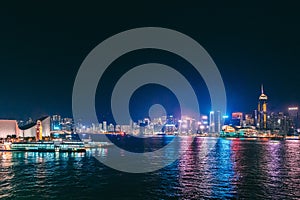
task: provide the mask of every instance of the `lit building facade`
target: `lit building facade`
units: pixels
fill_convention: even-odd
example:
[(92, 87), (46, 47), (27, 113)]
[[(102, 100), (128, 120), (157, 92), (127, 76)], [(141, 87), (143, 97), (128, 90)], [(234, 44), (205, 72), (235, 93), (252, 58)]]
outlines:
[(241, 112), (233, 112), (232, 115), (231, 120), (232, 118), (231, 122), (232, 121), (231, 123), (235, 126), (242, 126), (243, 124), (243, 113)]
[(18, 125), (16, 120), (0, 120), (0, 138), (7, 138), (8, 136), (13, 137), (19, 137), (20, 129), (19, 131)]
[(299, 118), (299, 114), (298, 112), (299, 110), (298, 106), (292, 106), (288, 107), (288, 114), (291, 119), (293, 123), (293, 127), (295, 131), (299, 132), (300, 131), (299, 128), (300, 128), (299, 125), (300, 125)]
[(209, 117), (209, 132), (211, 133), (215, 133), (215, 118), (214, 111), (211, 111)]
[(37, 129), (38, 127), (43, 129), (39, 131), (41, 132), (41, 134), (39, 138), (44, 137), (49, 137), (50, 135), (50, 118), (49, 116), (38, 119), (36, 122), (33, 122), (24, 126), (20, 127), (20, 137), (29, 138), (29, 137), (32, 138), (36, 137)]
[(264, 94), (264, 89), (262, 84), (261, 89), (261, 95), (259, 97), (257, 113), (257, 128), (265, 130), (267, 129), (267, 102), (268, 98), (267, 95)]
[(61, 116), (59, 115), (53, 115), (51, 118), (51, 130), (54, 131), (60, 131), (62, 129), (61, 124)]
[(221, 118), (221, 112), (219, 111), (211, 111), (209, 115), (209, 132), (212, 133), (219, 133), (221, 130), (222, 125)]

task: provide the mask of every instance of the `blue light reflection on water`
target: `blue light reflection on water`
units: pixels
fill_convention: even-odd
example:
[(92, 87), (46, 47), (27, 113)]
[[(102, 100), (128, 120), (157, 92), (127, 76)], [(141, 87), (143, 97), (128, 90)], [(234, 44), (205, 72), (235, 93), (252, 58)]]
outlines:
[[(178, 160), (165, 168), (155, 172), (144, 174), (129, 174), (113, 170), (98, 162), (92, 155), (96, 153), (100, 156), (109, 156), (109, 147), (83, 153), (47, 153), (25, 152), (0, 152), (0, 198), (7, 199), (136, 199), (201, 199), (206, 198), (277, 199), (300, 199), (300, 141), (264, 141), (230, 140), (218, 138), (196, 138), (187, 152)], [(183, 137), (181, 145), (187, 145), (190, 141), (191, 137)], [(156, 143), (161, 144), (169, 141), (161, 137)]]

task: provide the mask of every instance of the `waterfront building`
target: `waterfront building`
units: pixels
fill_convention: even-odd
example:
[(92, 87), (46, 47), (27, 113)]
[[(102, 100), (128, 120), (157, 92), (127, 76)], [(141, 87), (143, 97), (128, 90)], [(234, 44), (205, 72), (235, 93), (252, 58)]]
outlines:
[(24, 125), (26, 126), (19, 127), (20, 129), (20, 137), (29, 138), (35, 138), (36, 136), (37, 128), (38, 126), (42, 127), (41, 136), (38, 138), (45, 137), (49, 137), (50, 135), (50, 121), (51, 121), (49, 116), (45, 116), (35, 121), (30, 124)]
[(209, 115), (209, 132), (212, 133), (218, 133), (220, 132), (222, 127), (222, 123), (221, 118), (222, 120), (221, 113), (220, 111), (211, 111)]
[(268, 126), (269, 129), (274, 132), (277, 132), (282, 135), (290, 135), (294, 134), (295, 128), (294, 130), (294, 126), (292, 118), (288, 115), (284, 114), (284, 112), (280, 112), (276, 113), (272, 112), (270, 115)]
[(232, 113), (231, 122), (232, 120), (231, 124), (235, 126), (242, 126), (243, 124), (243, 113), (241, 112), (234, 112)]
[[(61, 125), (61, 116), (59, 115), (53, 115), (51, 118), (51, 131), (58, 131), (62, 130)], [(28, 124), (30, 124), (34, 123), (32, 122), (30, 123)]]
[(215, 126), (216, 133), (220, 133), (222, 125), (221, 120), (221, 112), (220, 111), (216, 111), (215, 114), (215, 120), (216, 128)]
[(264, 94), (264, 89), (262, 84), (261, 89), (261, 95), (259, 97), (257, 113), (257, 128), (264, 130), (268, 129), (267, 128), (267, 102), (268, 98), (267, 95)]
[(66, 132), (72, 132), (74, 128), (74, 126), (73, 119), (71, 118), (63, 118), (63, 121), (62, 119), (60, 124), (61, 130), (62, 130)]
[(103, 121), (103, 131), (106, 132), (107, 132), (107, 122), (105, 121)]
[(1, 120), (0, 121), (0, 138), (15, 137), (19, 137), (19, 135), (20, 131), (16, 120), (9, 120), (3, 119)]
[(114, 132), (115, 130), (115, 128), (113, 124), (111, 122), (107, 128), (109, 133), (110, 132)]
[[(181, 120), (178, 120), (177, 123), (178, 122), (177, 124), (179, 133), (186, 133), (184, 134), (191, 133), (195, 133), (197, 129), (197, 127), (196, 120), (188, 116), (182, 116)], [(176, 121), (175, 118), (174, 120), (169, 121), (168, 125), (169, 124), (176, 125)], [(176, 127), (174, 126), (169, 126), (171, 127), (176, 129)]]
[(209, 117), (209, 132), (211, 133), (215, 133), (215, 118), (214, 111), (211, 111)]
[(198, 122), (197, 132), (200, 133), (208, 133), (209, 131), (209, 127), (208, 116), (206, 115), (200, 115), (200, 120)]
[(37, 131), (39, 132), (39, 136), (38, 140), (41, 140), (42, 137), (49, 137), (50, 135), (50, 118), (51, 117), (47, 116), (39, 119), (28, 124), (19, 127), (16, 120), (0, 120), (0, 138), (14, 137), (16, 138), (20, 137), (27, 138), (36, 138), (37, 140), (36, 136)]
[(299, 129), (300, 128), (299, 125), (300, 127), (299, 116), (299, 112), (298, 114), (299, 109), (298, 106), (292, 106), (288, 107), (288, 114), (291, 119), (293, 123), (293, 127), (295, 131), (299, 132), (298, 128)]
[(252, 116), (251, 114), (245, 114), (245, 119), (242, 126), (244, 127), (247, 126), (251, 126), (255, 124), (255, 120)]
[(258, 121), (258, 111), (256, 110), (253, 111), (254, 119), (254, 126), (257, 127), (259, 126)]

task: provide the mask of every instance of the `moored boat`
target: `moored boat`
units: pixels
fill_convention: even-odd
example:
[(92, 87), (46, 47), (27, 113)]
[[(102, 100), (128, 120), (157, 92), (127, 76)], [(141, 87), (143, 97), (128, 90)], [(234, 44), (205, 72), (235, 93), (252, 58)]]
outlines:
[(38, 141), (36, 142), (17, 142), (2, 144), (0, 150), (3, 151), (26, 151), (45, 152), (85, 152), (85, 147), (83, 142), (79, 141)]

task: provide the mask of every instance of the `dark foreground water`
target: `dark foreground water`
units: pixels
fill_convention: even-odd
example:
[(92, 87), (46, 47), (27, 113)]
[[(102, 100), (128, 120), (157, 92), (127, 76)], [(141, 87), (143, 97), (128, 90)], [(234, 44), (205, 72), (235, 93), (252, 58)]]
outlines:
[[(260, 141), (230, 140), (214, 138), (196, 138), (193, 144), (186, 154), (179, 160), (165, 168), (155, 172), (144, 174), (132, 174), (116, 171), (105, 166), (93, 157), (91, 152), (83, 153), (44, 153), (22, 152), (0, 152), (0, 198), (5, 199), (125, 199), (234, 199), (300, 199), (300, 141)], [(103, 156), (107, 156), (111, 147), (99, 150)], [(204, 157), (198, 152), (207, 152)], [(156, 138), (157, 141), (163, 138)]]

